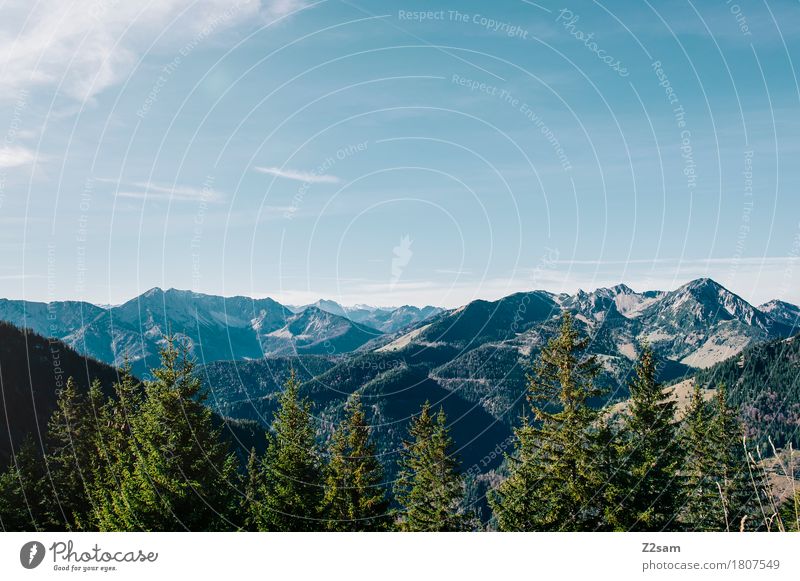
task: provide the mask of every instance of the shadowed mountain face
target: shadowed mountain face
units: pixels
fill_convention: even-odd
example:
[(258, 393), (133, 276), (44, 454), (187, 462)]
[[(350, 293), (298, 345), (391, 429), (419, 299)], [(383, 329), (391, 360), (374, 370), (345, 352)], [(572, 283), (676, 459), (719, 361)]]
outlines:
[(381, 334), (379, 331), (354, 322), (344, 317), (333, 314), (315, 307), (310, 307), (288, 317), (282, 327), (262, 337), (261, 342), (264, 352), (277, 355), (298, 354), (323, 354), (332, 355), (353, 351)]
[[(0, 322), (0, 470), (4, 469), (11, 458), (12, 450), (17, 450), (26, 438), (31, 437), (35, 445), (40, 448), (46, 433), (47, 422), (55, 409), (59, 392), (66, 384), (67, 378), (73, 378), (79, 391), (86, 391), (94, 379), (99, 381), (105, 394), (112, 395), (114, 382), (119, 378), (115, 368), (78, 353), (61, 341), (45, 338), (33, 332), (17, 328), (5, 322)], [(252, 447), (262, 451), (266, 442), (261, 428), (258, 423), (225, 419), (215, 414), (212, 419), (240, 456), (245, 456)]]
[(476, 300), (460, 308), (444, 311), (431, 307), (374, 308), (366, 306), (344, 307), (330, 300), (291, 310), (271, 299), (204, 295), (186, 291), (153, 289), (124, 304), (106, 309), (84, 302), (35, 303), (0, 299), (0, 319), (64, 341), (79, 352), (116, 366), (129, 358), (135, 373), (145, 376), (156, 361), (165, 333), (175, 334), (191, 346), (199, 362), (260, 360), (265, 357), (318, 355), (358, 357), (358, 353), (372, 351), (392, 353), (410, 346), (444, 345), (455, 350), (454, 357), (433, 376), (450, 384), (461, 381), (479, 391), (479, 383), (517, 381), (524, 373), (501, 369), (511, 361), (528, 362), (551, 331), (552, 321), (567, 309), (592, 338), (591, 352), (601, 356), (612, 376), (623, 377), (642, 339), (651, 342), (669, 374), (679, 374), (687, 368), (705, 368), (738, 352), (754, 342), (787, 336), (795, 329), (800, 308), (776, 300), (756, 308), (710, 279), (698, 279), (670, 292), (655, 291), (637, 292), (624, 285), (567, 295), (537, 291), (514, 294), (496, 301)]
[(111, 393), (111, 386), (117, 378), (116, 370), (100, 362), (80, 355), (61, 342), (46, 339), (34, 333), (26, 332), (6, 323), (0, 323), (0, 408), (0, 467), (4, 467), (9, 460), (12, 446), (18, 446), (26, 436), (31, 436), (35, 441), (44, 436), (47, 423), (56, 406), (57, 392), (65, 386), (68, 378), (72, 376), (80, 390), (86, 390), (93, 380), (99, 380), (107, 393)]
[[(220, 415), (267, 426), (275, 409), (277, 396), (292, 369), (302, 382), (302, 392), (313, 400), (321, 434), (328, 435), (350, 393), (359, 392), (370, 412), (381, 454), (390, 473), (408, 422), (425, 400), (445, 408), (464, 463), (484, 471), (499, 464), (498, 443), (505, 442), (525, 400), (526, 378), (540, 349), (557, 331), (562, 311), (572, 312), (578, 326), (590, 339), (588, 353), (598, 356), (604, 367), (600, 382), (608, 388), (607, 400), (626, 398), (631, 370), (642, 340), (654, 346), (662, 380), (672, 380), (722, 361), (753, 345), (790, 335), (799, 308), (775, 300), (758, 309), (709, 279), (699, 279), (672, 291), (637, 292), (624, 285), (571, 295), (537, 291), (514, 294), (496, 301), (477, 300), (454, 310), (408, 307), (389, 310), (363, 306), (350, 308), (328, 301), (292, 310), (270, 299), (226, 298), (173, 290), (154, 289), (124, 304), (106, 309), (82, 302), (40, 303), (0, 300), (0, 317), (58, 338), (79, 351), (116, 365), (129, 356), (136, 373), (144, 375), (156, 362), (165, 333), (173, 333), (192, 346), (209, 394), (208, 404)], [(114, 370), (95, 362), (71, 373), (113, 374)], [(13, 356), (7, 356), (2, 368), (25, 372)], [(21, 376), (8, 385), (22, 385), (13, 401), (24, 401), (25, 389)], [(19, 430), (33, 430), (41, 419), (32, 416)], [(52, 386), (44, 407), (55, 403)], [(33, 367), (45, 368), (45, 360)], [(70, 351), (77, 362), (85, 361)]]
[(790, 329), (793, 334), (800, 331), (800, 308), (794, 305), (778, 300), (773, 300), (759, 306), (759, 310), (767, 315), (770, 319), (779, 324), (781, 324)]
[(727, 386), (730, 401), (740, 407), (748, 432), (748, 439), (761, 447), (768, 456), (773, 445), (780, 449), (791, 443), (796, 449), (800, 444), (800, 334), (788, 339), (775, 340), (750, 346), (736, 356), (697, 373), (694, 379), (703, 387), (712, 388), (723, 383)]
[(158, 361), (158, 353), (166, 334), (174, 334), (190, 345), (198, 361), (245, 360), (293, 352), (307, 353), (342, 352), (357, 348), (380, 333), (350, 320), (315, 309), (298, 315), (273, 300), (214, 296), (172, 289), (165, 291), (155, 288), (121, 305), (106, 309), (82, 302), (64, 302), (42, 303), (0, 300), (0, 319), (21, 327), (27, 327), (40, 334), (59, 339), (80, 352), (110, 364), (120, 366), (127, 357), (136, 374), (144, 376)]
[[(749, 345), (789, 335), (791, 327), (772, 313), (761, 311), (709, 279), (699, 279), (670, 292), (652, 291), (639, 293), (624, 285), (566, 296), (539, 291), (515, 294), (496, 301), (475, 301), (457, 309), (442, 312), (398, 332), (381, 335), (351, 353), (328, 358), (325, 371), (303, 375), (304, 388), (324, 417), (333, 420), (348, 394), (369, 385), (391, 385), (394, 394), (423, 387), (433, 393), (448, 392), (451, 400), (464, 402), (509, 427), (516, 421), (526, 391), (526, 378), (540, 349), (557, 331), (561, 312), (571, 311), (579, 328), (590, 337), (588, 353), (598, 356), (604, 367), (600, 380), (608, 389), (608, 400), (627, 398), (629, 377), (641, 342), (648, 341), (655, 349), (661, 381), (677, 379), (735, 355)], [(237, 393), (258, 393), (257, 397), (220, 408), (235, 416), (254, 419), (269, 418), (275, 394), (287, 373), (275, 372), (275, 364), (270, 359), (250, 362)], [(232, 377), (236, 362), (220, 362), (209, 368), (207, 379), (213, 387), (217, 378)], [(305, 357), (301, 355), (295, 363), (301, 367)]]

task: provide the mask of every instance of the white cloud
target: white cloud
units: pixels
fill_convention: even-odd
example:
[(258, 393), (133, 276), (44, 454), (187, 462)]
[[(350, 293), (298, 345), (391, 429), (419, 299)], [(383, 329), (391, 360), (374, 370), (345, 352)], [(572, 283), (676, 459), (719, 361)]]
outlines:
[(149, 200), (161, 200), (177, 202), (190, 201), (221, 202), (223, 197), (211, 187), (204, 187), (200, 188), (182, 185), (163, 185), (150, 182), (135, 182), (129, 185), (120, 184), (115, 196), (123, 198)]
[(271, 2), (267, 2), (265, 7), (263, 9), (264, 15), (270, 20), (272, 20), (286, 16), (291, 13), (307, 6), (307, 3), (301, 0), (272, 0)]
[(264, 0), (263, 5), (257, 0), (162, 0), (144, 3), (127, 0), (88, 0), (84, 2), (57, 0), (10, 0), (2, 4), (3, 15), (0, 19), (0, 73), (3, 79), (0, 89), (0, 98), (14, 99), (23, 88), (57, 87), (60, 92), (79, 100), (86, 100), (127, 77), (141, 56), (154, 48), (154, 43), (168, 43), (177, 47), (189, 46), (227, 28), (252, 21), (260, 15), (270, 19), (283, 16), (304, 5), (299, 0)]
[(13, 168), (31, 164), (35, 162), (37, 158), (36, 152), (22, 146), (4, 146), (0, 151), (0, 168)]
[(284, 168), (270, 167), (261, 167), (257, 166), (252, 169), (258, 172), (282, 178), (309, 183), (337, 183), (341, 180), (337, 176), (326, 174), (317, 174), (312, 172), (308, 172)]

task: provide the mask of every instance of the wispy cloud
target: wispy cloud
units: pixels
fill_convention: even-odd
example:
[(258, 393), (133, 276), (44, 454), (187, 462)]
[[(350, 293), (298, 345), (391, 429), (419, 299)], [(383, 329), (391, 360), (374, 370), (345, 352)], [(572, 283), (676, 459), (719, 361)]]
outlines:
[(13, 168), (28, 165), (37, 161), (37, 156), (35, 152), (23, 146), (5, 146), (0, 151), (0, 168)]
[(209, 36), (228, 28), (259, 19), (275, 20), (303, 7), (304, 3), (298, 0), (165, 0), (146, 4), (116, 0), (93, 0), (85, 2), (65, 2), (61, 0), (11, 0), (3, 4), (3, 16), (0, 20), (0, 67), (3, 71), (3, 82), (0, 86), (0, 98), (14, 98), (20, 89), (51, 86), (75, 99), (86, 100), (126, 78), (144, 53), (159, 48), (153, 43), (173, 43), (182, 46), (203, 41)]
[(263, 14), (268, 20), (272, 20), (286, 16), (295, 11), (302, 9), (308, 5), (304, 0), (273, 0), (270, 2), (266, 2), (263, 8)]
[(336, 176), (328, 174), (320, 174), (285, 168), (255, 166), (253, 169), (260, 173), (271, 175), (281, 178), (309, 183), (339, 183), (340, 179)]
[[(190, 201), (202, 201), (212, 203), (223, 201), (223, 197), (210, 186), (197, 187), (184, 185), (169, 185), (150, 182), (133, 182), (129, 184), (120, 183), (116, 192), (116, 196), (122, 198), (149, 200), (160, 200), (177, 202)], [(107, 182), (112, 180), (101, 179), (97, 181)]]

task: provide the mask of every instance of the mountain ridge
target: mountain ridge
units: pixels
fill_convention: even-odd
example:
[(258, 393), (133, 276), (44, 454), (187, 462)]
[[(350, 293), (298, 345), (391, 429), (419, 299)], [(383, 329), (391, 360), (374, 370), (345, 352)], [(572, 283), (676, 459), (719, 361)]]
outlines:
[[(154, 287), (116, 306), (100, 306), (84, 301), (38, 302), (0, 298), (0, 319), (62, 341), (81, 352), (113, 365), (120, 365), (127, 357), (137, 373), (144, 374), (157, 362), (158, 351), (168, 333), (182, 337), (201, 362), (258, 359), (271, 356), (309, 353), (343, 354), (359, 350), (382, 349), (391, 344), (451, 342), (465, 351), (488, 342), (507, 341), (528, 342), (527, 331), (568, 310), (601, 342), (605, 342), (609, 356), (632, 355), (636, 343), (646, 339), (657, 345), (669, 358), (697, 368), (710, 365), (756, 341), (788, 335), (797, 325), (800, 307), (775, 299), (757, 308), (708, 277), (690, 281), (672, 291), (636, 291), (624, 283), (587, 292), (581, 289), (572, 295), (539, 290), (514, 293), (494, 301), (478, 299), (454, 309), (406, 305), (392, 309), (359, 305), (347, 307), (326, 298), (302, 307), (288, 307), (269, 297), (223, 296), (178, 289)], [(298, 334), (290, 330), (305, 319), (307, 328)]]

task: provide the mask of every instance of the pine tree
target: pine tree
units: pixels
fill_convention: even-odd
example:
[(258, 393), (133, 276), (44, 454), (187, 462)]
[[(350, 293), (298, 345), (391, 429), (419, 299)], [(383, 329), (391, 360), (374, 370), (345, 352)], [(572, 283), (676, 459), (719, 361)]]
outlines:
[(264, 472), (261, 461), (256, 452), (255, 448), (252, 448), (250, 452), (243, 477), (243, 482), (242, 489), (243, 493), (240, 504), (240, 514), (243, 521), (243, 529), (247, 531), (258, 531), (258, 524), (256, 516), (260, 514), (259, 497), (260, 492), (264, 484), (263, 480)]
[(758, 498), (750, 478), (750, 469), (744, 449), (743, 439), (744, 431), (736, 410), (727, 403), (727, 388), (723, 385), (718, 386), (717, 394), (710, 403), (704, 401), (700, 386), (696, 383), (684, 423), (683, 437), (686, 454), (683, 470), (686, 476), (686, 501), (681, 520), (687, 529), (693, 531), (734, 531), (758, 526), (757, 510)]
[(611, 511), (608, 518), (613, 529), (629, 531), (659, 531), (667, 529), (675, 521), (680, 505), (681, 483), (678, 474), (682, 460), (677, 438), (675, 419), (676, 402), (670, 392), (665, 392), (656, 378), (657, 371), (652, 348), (644, 345), (635, 369), (635, 377), (630, 386), (631, 400), (628, 412), (624, 417), (621, 430), (622, 440), (619, 455), (621, 464), (617, 473), (617, 481), (621, 495), (618, 499), (619, 510)]
[(417, 418), (412, 419), (409, 429), (409, 439), (404, 441), (399, 464), (400, 468), (395, 490), (400, 509), (399, 529), (405, 531), (457, 531), (466, 530), (473, 524), (471, 517), (463, 509), (464, 486), (463, 479), (458, 470), (458, 462), (451, 451), (453, 443), (448, 431), (446, 417), (442, 408), (435, 417), (431, 414), (430, 404), (426, 402)]
[(800, 490), (798, 490), (781, 504), (779, 508), (780, 518), (785, 531), (790, 532), (800, 532)]
[[(161, 353), (161, 367), (152, 371), (155, 380), (145, 382), (143, 398), (135, 410), (121, 408), (130, 427), (133, 461), (131, 466), (118, 466), (119, 490), (112, 493), (111, 506), (116, 512), (117, 527), (123, 530), (167, 531), (173, 530), (215, 531), (229, 529), (235, 509), (234, 481), (237, 462), (222, 439), (220, 431), (213, 426), (211, 412), (202, 402), (201, 384), (194, 372), (194, 364), (185, 347), (177, 347), (173, 339), (169, 338)], [(122, 401), (121, 406), (132, 403)]]
[(118, 381), (113, 385), (115, 397), (106, 399), (101, 405), (95, 405), (95, 414), (97, 418), (97, 429), (94, 442), (97, 453), (96, 465), (93, 476), (93, 484), (90, 492), (93, 503), (94, 517), (98, 531), (115, 531), (128, 529), (133, 518), (131, 506), (121, 492), (121, 484), (132, 479), (136, 456), (131, 429), (131, 420), (138, 412), (144, 398), (144, 387), (132, 374), (130, 366), (126, 361), (120, 370)]
[(601, 367), (594, 356), (584, 358), (582, 354), (588, 345), (588, 339), (579, 335), (568, 312), (563, 316), (559, 335), (548, 342), (541, 352), (529, 382), (529, 398), (536, 421), (530, 425), (524, 423), (517, 431), (517, 447), (509, 461), (510, 475), (499, 487), (494, 502), (498, 525), (503, 530), (530, 531), (577, 531), (594, 530), (602, 525), (603, 502), (602, 491), (604, 477), (597, 456), (600, 450), (597, 425), (600, 414), (590, 406), (590, 400), (603, 394), (594, 383)]
[(95, 380), (87, 393), (80, 393), (73, 379), (69, 378), (65, 387), (59, 395), (56, 408), (48, 424), (48, 447), (47, 462), (54, 493), (52, 503), (57, 509), (59, 524), (68, 531), (95, 530), (97, 526), (92, 491), (99, 467), (97, 443), (98, 431), (102, 429), (101, 418), (95, 414), (103, 407), (104, 399), (99, 381)]
[(539, 485), (539, 477), (537, 459), (536, 432), (529, 422), (528, 416), (522, 415), (520, 426), (514, 429), (514, 452), (506, 457), (508, 476), (495, 491), (489, 495), (489, 503), (499, 531), (535, 531), (539, 523), (535, 519), (537, 514), (535, 508), (540, 500), (535, 488)]
[(685, 415), (682, 428), (682, 444), (685, 454), (682, 471), (685, 477), (685, 503), (682, 513), (681, 521), (688, 530), (696, 532), (721, 530), (719, 523), (724, 521), (718, 494), (714, 480), (715, 464), (711, 441), (711, 429), (712, 413), (710, 407), (704, 399), (700, 385), (695, 383), (692, 393), (690, 403)]
[(375, 445), (370, 441), (370, 429), (359, 397), (355, 394), (347, 403), (345, 409), (346, 417), (333, 435), (330, 448), (330, 460), (327, 468), (324, 510), (330, 531), (378, 531), (387, 530), (391, 524), (387, 494), (383, 484), (383, 469), (376, 455)]
[(27, 438), (13, 456), (10, 464), (4, 472), (0, 473), (0, 530), (7, 532), (18, 532), (55, 530), (52, 506), (48, 501), (47, 488), (47, 471), (42, 457), (32, 439)]
[(316, 435), (311, 414), (311, 405), (309, 401), (299, 396), (299, 383), (293, 371), (279, 399), (279, 408), (275, 413), (264, 461), (264, 481), (258, 501), (254, 506), (256, 511), (255, 518), (260, 530), (277, 531), (308, 531), (321, 530), (324, 524), (321, 518), (321, 507), (324, 489), (321, 459), (317, 448)]
[(759, 487), (750, 476), (756, 472), (755, 467), (750, 466), (744, 443), (745, 429), (737, 408), (729, 404), (727, 386), (720, 384), (713, 402), (712, 440), (718, 471), (715, 475), (718, 488), (725, 512), (725, 531), (754, 530), (763, 524), (759, 510)]

